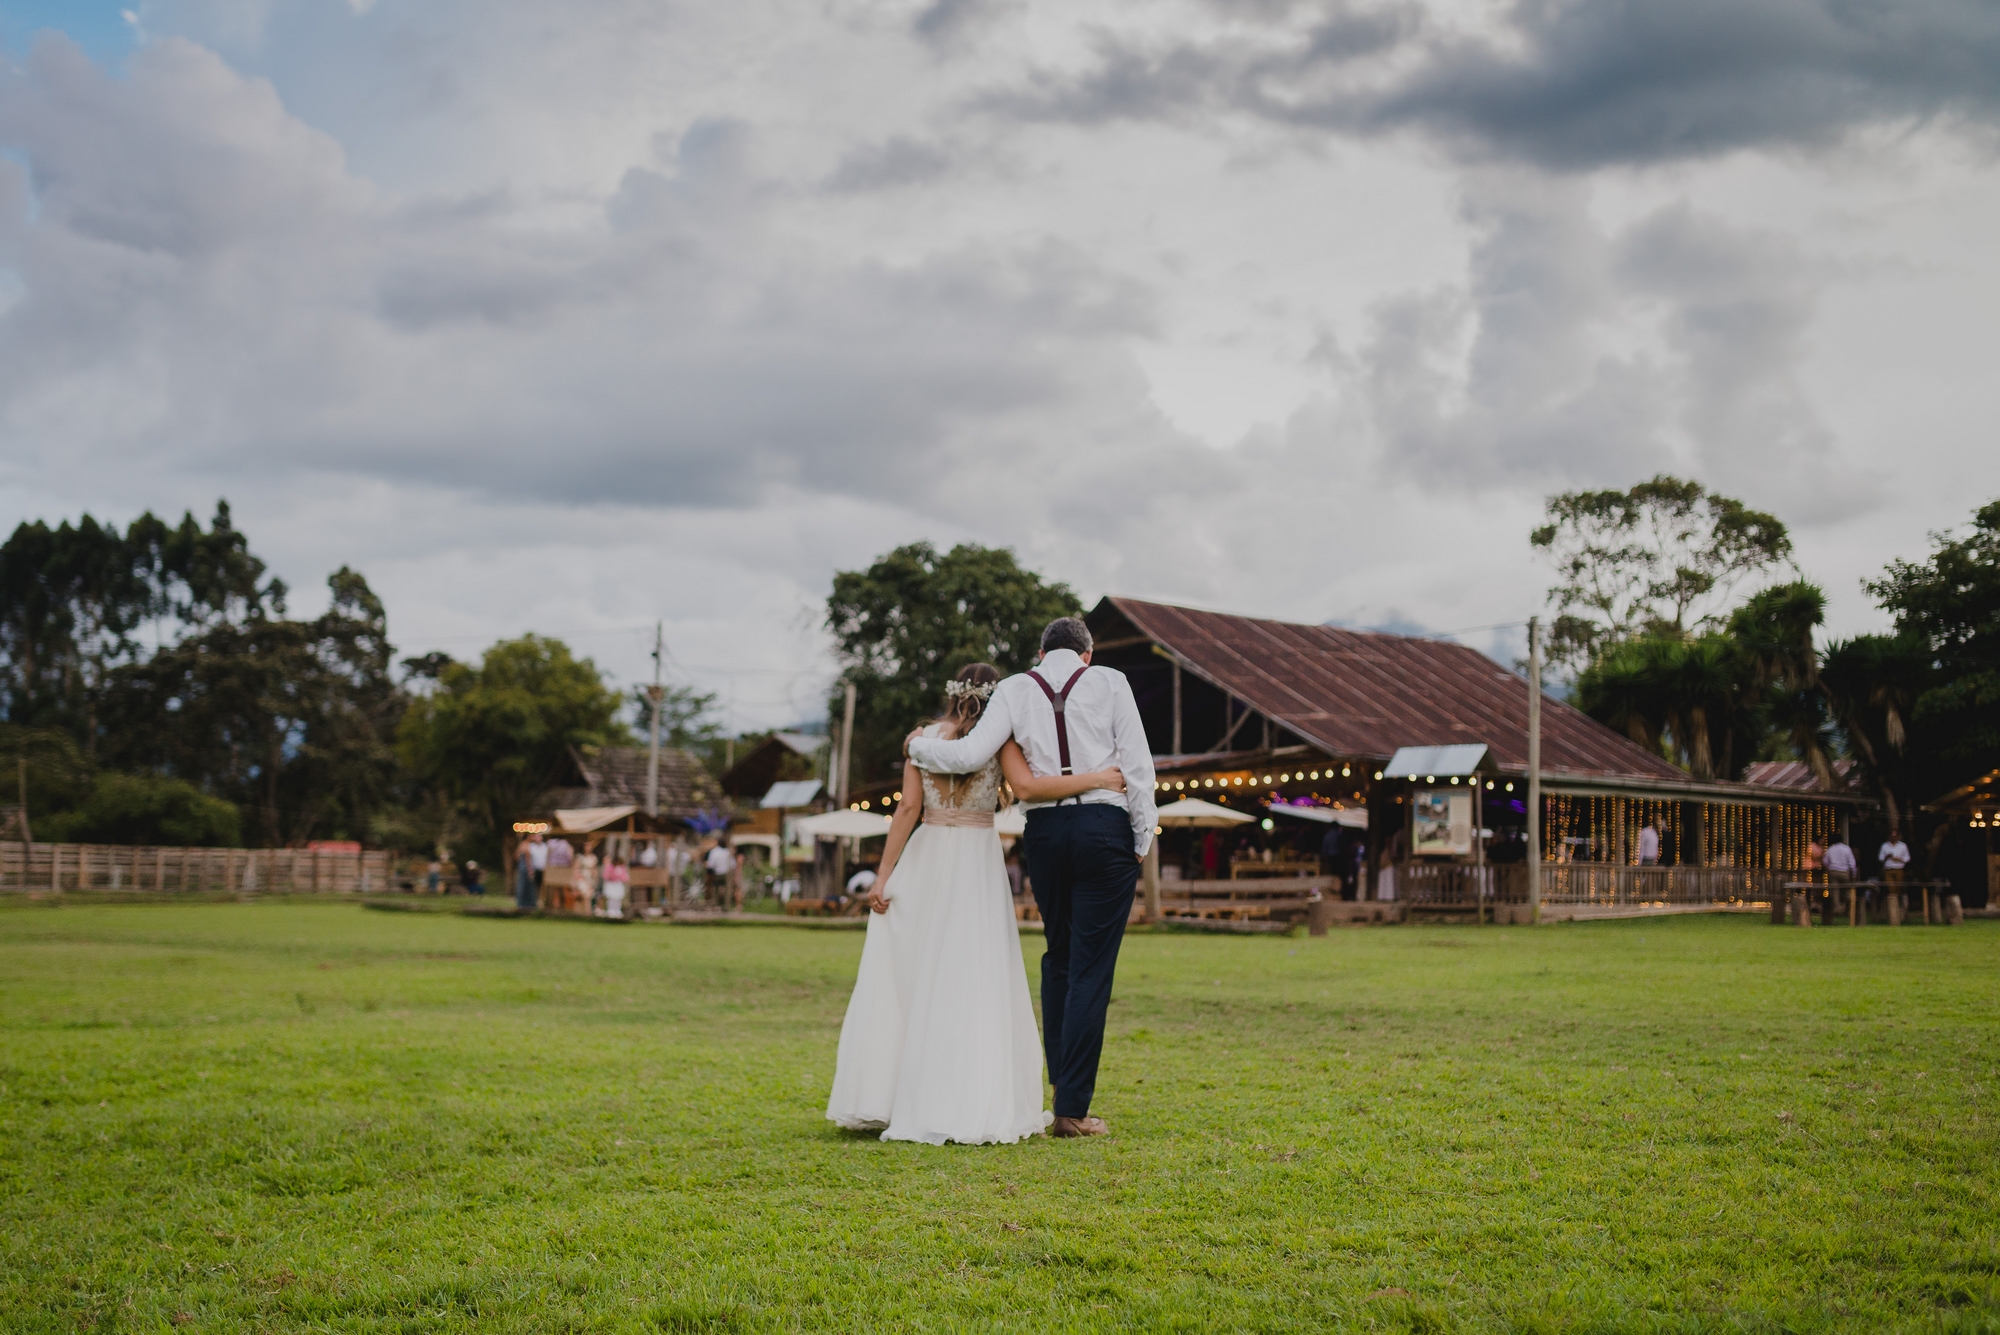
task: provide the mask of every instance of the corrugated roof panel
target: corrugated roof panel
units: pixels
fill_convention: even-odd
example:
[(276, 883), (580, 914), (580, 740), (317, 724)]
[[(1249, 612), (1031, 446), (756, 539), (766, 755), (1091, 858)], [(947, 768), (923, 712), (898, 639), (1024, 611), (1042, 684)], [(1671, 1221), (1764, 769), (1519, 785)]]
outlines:
[[(1400, 746), (1484, 742), (1502, 768), (1525, 770), (1528, 685), (1474, 649), (1450, 642), (1238, 616), (1112, 596), (1104, 601), (1145, 634), (1179, 656), (1191, 670), (1331, 754), (1386, 761)], [(1667, 761), (1546, 693), (1542, 701), (1544, 772), (1686, 782), (1687, 775)]]

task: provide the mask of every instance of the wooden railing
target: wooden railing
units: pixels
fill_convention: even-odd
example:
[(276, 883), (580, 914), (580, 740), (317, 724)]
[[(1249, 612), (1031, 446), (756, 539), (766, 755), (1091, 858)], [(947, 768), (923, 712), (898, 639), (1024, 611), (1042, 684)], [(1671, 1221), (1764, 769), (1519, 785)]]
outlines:
[(366, 893), (393, 890), (391, 854), (385, 850), (351, 851), (324, 850), (196, 848), (37, 843), (27, 847), (16, 842), (0, 844), (0, 891), (34, 892), (121, 891), (139, 893)]
[[(1784, 896), (1784, 885), (1817, 875), (1798, 871), (1719, 867), (1645, 867), (1582, 863), (1543, 864), (1541, 898), (1546, 905), (1643, 905), (1768, 904)], [(1405, 864), (1396, 868), (1396, 898), (1412, 905), (1468, 905), (1482, 903), (1526, 903), (1528, 871), (1524, 865)]]

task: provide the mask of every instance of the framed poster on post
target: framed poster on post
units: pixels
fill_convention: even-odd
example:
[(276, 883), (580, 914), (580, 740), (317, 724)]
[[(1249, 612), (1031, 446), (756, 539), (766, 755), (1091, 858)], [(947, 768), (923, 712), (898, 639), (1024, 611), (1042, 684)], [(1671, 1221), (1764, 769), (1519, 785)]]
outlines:
[(1473, 850), (1472, 793), (1464, 790), (1432, 790), (1419, 790), (1413, 795), (1414, 817), (1411, 850), (1415, 856), (1468, 856)]

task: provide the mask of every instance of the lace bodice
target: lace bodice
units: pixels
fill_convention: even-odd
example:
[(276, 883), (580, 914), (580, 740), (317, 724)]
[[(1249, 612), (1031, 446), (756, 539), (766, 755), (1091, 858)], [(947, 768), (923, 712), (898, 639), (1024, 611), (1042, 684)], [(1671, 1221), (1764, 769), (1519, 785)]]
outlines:
[[(977, 771), (964, 774), (950, 774), (921, 771), (925, 810), (961, 810), (982, 813), (991, 813), (999, 810), (1002, 778), (997, 756)], [(942, 725), (932, 724), (924, 730), (927, 736), (941, 736)]]

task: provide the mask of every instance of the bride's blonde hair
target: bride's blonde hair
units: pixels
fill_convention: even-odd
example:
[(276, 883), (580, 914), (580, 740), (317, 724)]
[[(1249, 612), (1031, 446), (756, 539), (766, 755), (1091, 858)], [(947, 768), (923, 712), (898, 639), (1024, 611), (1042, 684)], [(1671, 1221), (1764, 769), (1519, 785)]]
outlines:
[(947, 705), (939, 721), (951, 725), (955, 737), (963, 737), (972, 730), (983, 713), (985, 706), (1001, 676), (997, 668), (988, 663), (976, 662), (962, 667), (945, 689)]

